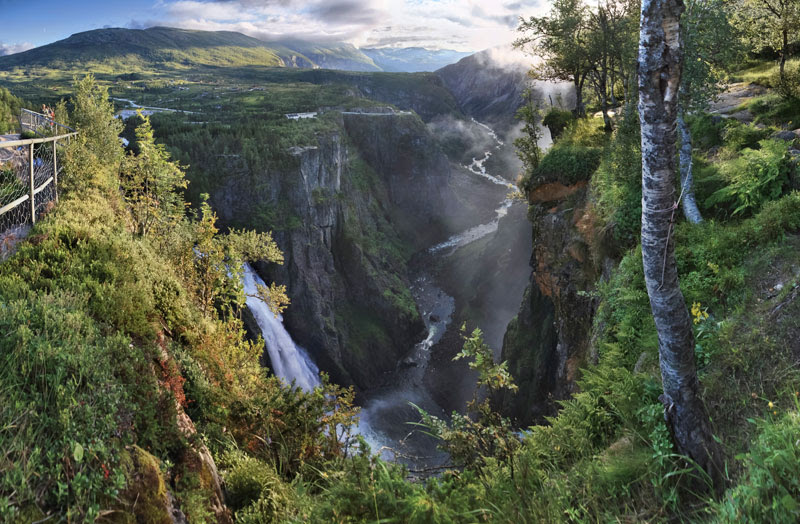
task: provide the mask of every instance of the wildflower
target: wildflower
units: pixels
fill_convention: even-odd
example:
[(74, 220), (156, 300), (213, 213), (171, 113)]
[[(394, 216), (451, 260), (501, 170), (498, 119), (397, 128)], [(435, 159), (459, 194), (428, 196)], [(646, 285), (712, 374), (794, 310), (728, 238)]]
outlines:
[(774, 405), (772, 401), (770, 401), (768, 402), (768, 406), (771, 410), (774, 406)]
[(705, 320), (710, 316), (707, 311), (701, 308), (701, 303), (697, 302), (693, 302), (691, 310), (691, 313), (694, 318), (693, 322), (696, 325)]

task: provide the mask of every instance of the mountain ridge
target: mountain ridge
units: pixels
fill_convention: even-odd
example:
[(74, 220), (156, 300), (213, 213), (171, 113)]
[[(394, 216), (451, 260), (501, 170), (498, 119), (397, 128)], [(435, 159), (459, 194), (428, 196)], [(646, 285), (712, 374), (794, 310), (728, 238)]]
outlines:
[(0, 69), (35, 66), (61, 69), (70, 64), (99, 64), (136, 68), (171, 66), (176, 69), (200, 66), (243, 66), (254, 65), (311, 69), (324, 67), (343, 68), (356, 71), (380, 71), (373, 61), (350, 44), (337, 44), (327, 47), (299, 41), (279, 42), (266, 42), (237, 32), (225, 31), (202, 31), (163, 27), (153, 27), (145, 29), (107, 28), (76, 33), (67, 38), (19, 53), (0, 57)]
[(180, 69), (202, 66), (266, 66), (305, 69), (321, 68), (363, 72), (409, 72), (434, 71), (470, 54), (449, 50), (430, 50), (418, 47), (408, 48), (359, 49), (351, 44), (342, 42), (323, 44), (300, 40), (266, 41), (233, 31), (205, 31), (156, 26), (145, 29), (107, 28), (79, 32), (63, 39), (15, 54), (0, 56), (0, 71), (32, 66), (60, 69), (71, 66), (104, 65), (114, 68), (123, 67), (134, 70), (165, 66)]

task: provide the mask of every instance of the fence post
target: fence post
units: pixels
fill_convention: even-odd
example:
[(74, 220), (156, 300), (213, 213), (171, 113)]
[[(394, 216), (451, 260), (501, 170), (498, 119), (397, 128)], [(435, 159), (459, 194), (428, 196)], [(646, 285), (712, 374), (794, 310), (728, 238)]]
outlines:
[(58, 175), (57, 152), (57, 138), (53, 142), (53, 173), (54, 181), (53, 179), (54, 187), (55, 202), (58, 203), (59, 199), (58, 190)]
[(32, 224), (34, 224), (36, 220), (36, 211), (34, 187), (34, 144), (30, 144), (29, 154), (30, 188), (31, 216), (32, 220)]

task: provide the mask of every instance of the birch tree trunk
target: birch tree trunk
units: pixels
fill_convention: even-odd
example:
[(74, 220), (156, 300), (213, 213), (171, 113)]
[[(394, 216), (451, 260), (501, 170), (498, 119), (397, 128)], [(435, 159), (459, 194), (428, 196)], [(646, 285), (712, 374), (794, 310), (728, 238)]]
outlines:
[(574, 111), (574, 115), (579, 118), (585, 117), (585, 107), (583, 101), (583, 79), (580, 75), (576, 73), (574, 79), (574, 85), (576, 100), (576, 105)]
[(689, 457), (710, 476), (717, 490), (722, 486), (721, 453), (712, 436), (709, 420), (700, 397), (694, 355), (695, 344), (690, 316), (680, 289), (671, 233), (677, 197), (675, 189), (676, 118), (683, 55), (679, 22), (684, 8), (682, 0), (642, 0), (641, 27), (639, 51), (639, 108), (642, 143), (642, 219), (641, 238), (645, 280), (659, 339), (659, 355), (663, 392), (660, 399), (664, 405), (665, 418), (678, 452)]
[(695, 224), (702, 223), (703, 219), (696, 202), (694, 190), (693, 177), (692, 139), (690, 130), (684, 118), (683, 112), (678, 111), (677, 122), (681, 137), (681, 144), (679, 156), (680, 168), (681, 190), (683, 194), (682, 202), (683, 212), (686, 219)]

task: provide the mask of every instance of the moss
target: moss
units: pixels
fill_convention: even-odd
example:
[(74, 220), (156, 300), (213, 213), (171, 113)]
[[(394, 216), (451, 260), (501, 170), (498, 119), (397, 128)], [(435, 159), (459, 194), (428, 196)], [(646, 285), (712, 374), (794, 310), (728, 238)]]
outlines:
[(167, 487), (158, 459), (138, 446), (132, 446), (121, 453), (119, 467), (123, 470), (128, 481), (128, 485), (121, 495), (120, 500), (120, 506), (105, 520), (117, 524), (132, 524), (142, 522), (157, 524), (172, 524), (171, 506), (168, 498)]
[(346, 333), (349, 343), (348, 347), (357, 360), (366, 363), (366, 359), (370, 358), (370, 348), (390, 347), (392, 340), (381, 319), (372, 309), (349, 304), (337, 309), (336, 316), (336, 325)]

